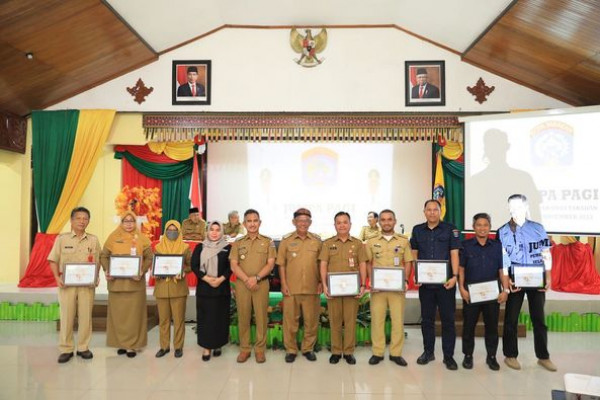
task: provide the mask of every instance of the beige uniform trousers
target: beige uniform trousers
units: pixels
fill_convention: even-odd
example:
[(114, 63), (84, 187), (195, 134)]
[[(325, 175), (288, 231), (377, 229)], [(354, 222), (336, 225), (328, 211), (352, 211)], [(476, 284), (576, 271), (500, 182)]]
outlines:
[(251, 323), (252, 311), (254, 311), (256, 326), (256, 335), (255, 352), (264, 352), (266, 348), (267, 328), (268, 319), (267, 310), (269, 303), (269, 283), (267, 279), (260, 282), (258, 290), (254, 291), (250, 291), (239, 279), (236, 287), (235, 294), (238, 312), (238, 323), (240, 343), (240, 350), (244, 352), (250, 352), (252, 348), (251, 343)]
[[(358, 307), (358, 298), (346, 296), (344, 297), (337, 297), (327, 300), (331, 332), (331, 352), (335, 355), (350, 355), (354, 353), (356, 334), (356, 322)], [(342, 325), (345, 327), (342, 334)]]
[(91, 339), (92, 331), (92, 312), (94, 301), (95, 287), (65, 287), (58, 289), (58, 297), (60, 308), (60, 320), (59, 349), (61, 353), (69, 353), (75, 350), (73, 338), (73, 329), (76, 315), (78, 322), (78, 338), (77, 351), (84, 351), (89, 349), (89, 343)]
[(320, 298), (318, 294), (299, 294), (283, 297), (283, 322), (284, 344), (287, 353), (294, 354), (298, 353), (297, 336), (300, 315), (303, 317), (304, 325), (304, 336), (302, 341), (301, 350), (302, 353), (313, 351), (317, 340), (319, 312), (320, 310)]
[(156, 298), (157, 303), (159, 319), (160, 348), (165, 350), (170, 348), (171, 319), (173, 321), (174, 333), (174, 338), (173, 343), (175, 349), (182, 349), (184, 344), (185, 332), (185, 317), (187, 296), (182, 297), (166, 298)]
[(402, 355), (402, 350), (404, 342), (404, 324), (405, 292), (377, 292), (371, 294), (370, 302), (371, 318), (371, 328), (372, 350), (373, 355), (383, 357), (386, 343), (385, 336), (385, 328), (386, 312), (389, 306), (390, 313), (392, 330), (391, 329), (390, 356), (398, 357)]

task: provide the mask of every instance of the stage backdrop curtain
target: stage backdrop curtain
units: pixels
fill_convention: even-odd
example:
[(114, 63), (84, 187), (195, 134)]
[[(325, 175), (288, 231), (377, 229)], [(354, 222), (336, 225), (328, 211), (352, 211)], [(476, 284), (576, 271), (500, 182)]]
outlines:
[(186, 141), (184, 142), (149, 142), (148, 147), (151, 151), (157, 154), (164, 154), (174, 160), (181, 161), (189, 159), (193, 157), (194, 153), (194, 141)]
[(462, 152), (462, 145), (454, 142), (446, 142), (443, 147), (438, 144), (434, 144), (434, 155), (441, 151), (442, 156), (442, 166), (444, 174), (446, 205), (446, 212), (444, 220), (454, 224), (461, 232), (464, 228), (464, 164)]
[(35, 198), (40, 230), (36, 237), (25, 274), (19, 283), (18, 287), (54, 287), (56, 283), (47, 260), (57, 235), (69, 219), (71, 209), (78, 203), (91, 178), (114, 118), (115, 110), (92, 110), (88, 111), (69, 110), (65, 111), (33, 111), (32, 116), (33, 146), (32, 151)]

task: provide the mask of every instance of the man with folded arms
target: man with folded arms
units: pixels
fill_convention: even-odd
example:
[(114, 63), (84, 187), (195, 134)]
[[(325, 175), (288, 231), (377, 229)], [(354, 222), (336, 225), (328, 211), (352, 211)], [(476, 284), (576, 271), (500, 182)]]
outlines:
[(285, 361), (289, 363), (294, 362), (298, 352), (297, 337), (300, 316), (304, 320), (304, 335), (301, 347), (302, 354), (308, 361), (316, 361), (314, 346), (317, 340), (318, 323), (320, 306), (320, 294), (322, 290), (318, 258), (322, 245), (320, 237), (307, 231), (311, 224), (311, 212), (305, 208), (301, 208), (294, 212), (292, 222), (296, 228), (294, 232), (285, 236), (279, 246), (277, 260), (281, 282), (281, 289), (283, 296), (283, 319), (284, 345), (286, 350)]
[[(404, 340), (404, 322), (405, 292), (388, 291), (378, 292), (372, 288), (370, 297), (371, 319), (372, 357), (368, 360), (370, 365), (375, 365), (382, 361), (385, 349), (385, 324), (386, 314), (389, 306), (392, 328), (390, 346), (390, 360), (401, 366), (408, 366), (402, 355)], [(373, 286), (373, 267), (383, 267), (404, 268), (405, 283), (407, 283), (406, 277), (410, 275), (413, 260), (410, 245), (407, 237), (394, 232), (396, 221), (395, 213), (391, 210), (387, 209), (380, 212), (379, 219), (381, 230), (377, 237), (369, 239), (365, 245), (369, 268), (371, 286)]]
[[(321, 279), (327, 300), (331, 332), (331, 355), (329, 360), (330, 364), (337, 364), (343, 356), (347, 363), (351, 365), (357, 364), (354, 356), (356, 323), (358, 308), (358, 299), (364, 294), (366, 277), (366, 254), (362, 241), (349, 235), (351, 227), (350, 215), (346, 212), (340, 211), (334, 216), (334, 224), (337, 234), (324, 242), (319, 256), (320, 264)], [(360, 287), (358, 296), (349, 296), (331, 297), (327, 281), (327, 275), (331, 272), (359, 272)]]
[(269, 303), (269, 282), (268, 277), (273, 269), (276, 253), (274, 242), (268, 237), (259, 234), (259, 228), (261, 224), (259, 213), (253, 209), (248, 209), (244, 214), (244, 225), (248, 233), (233, 243), (230, 254), (231, 270), (237, 277), (237, 282), (235, 295), (238, 311), (238, 322), (240, 342), (240, 352), (237, 358), (238, 363), (245, 363), (251, 355), (251, 319), (253, 309), (255, 314), (256, 328), (255, 358), (257, 363), (264, 363), (266, 359), (265, 352), (266, 346), (268, 317), (267, 310)]
[[(100, 246), (97, 236), (85, 232), (90, 220), (90, 211), (83, 207), (78, 207), (72, 210), (70, 220), (72, 232), (59, 234), (48, 257), (48, 261), (57, 284), (60, 309), (59, 356), (58, 363), (66, 363), (74, 356), (74, 349), (73, 330), (76, 314), (78, 325), (78, 340), (76, 354), (84, 359), (93, 359), (93, 354), (89, 349), (92, 331), (92, 313), (95, 291), (95, 286), (66, 287), (63, 279), (64, 267), (66, 263), (85, 263), (94, 262), (98, 271)], [(98, 280), (94, 283), (97, 287)]]
[[(467, 369), (473, 369), (473, 358), (475, 327), (480, 313), (482, 313), (485, 326), (485, 343), (487, 354), (486, 363), (490, 369), (496, 371), (500, 368), (496, 359), (496, 355), (498, 344), (498, 321), (500, 304), (506, 301), (509, 291), (509, 284), (508, 279), (503, 272), (503, 265), (502, 246), (499, 241), (488, 238), (491, 226), (491, 217), (485, 213), (478, 213), (473, 218), (473, 227), (476, 237), (462, 241), (462, 248), (460, 252), (459, 281), (459, 288), (463, 303), (463, 322), (462, 349), (464, 354), (463, 367)], [(472, 303), (468, 288), (470, 284), (500, 280), (503, 290), (499, 295), (496, 302)]]

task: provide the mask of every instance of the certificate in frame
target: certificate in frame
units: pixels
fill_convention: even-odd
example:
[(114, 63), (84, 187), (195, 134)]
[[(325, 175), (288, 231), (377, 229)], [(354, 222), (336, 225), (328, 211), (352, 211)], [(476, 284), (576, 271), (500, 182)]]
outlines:
[(469, 293), (470, 303), (475, 304), (489, 303), (496, 302), (500, 293), (500, 284), (498, 280), (490, 280), (492, 281), (487, 281), (476, 283), (467, 284), (467, 288)]
[(360, 277), (358, 272), (331, 272), (327, 275), (329, 294), (332, 297), (355, 296), (360, 293)]
[(80, 263), (65, 263), (63, 267), (63, 282), (66, 287), (78, 287), (95, 286), (98, 275), (98, 269), (96, 263), (90, 262), (84, 262)]
[(132, 278), (136, 277), (140, 275), (141, 265), (141, 256), (118, 255), (110, 256), (109, 269), (109, 275), (114, 278)]
[(404, 268), (384, 267), (373, 267), (373, 277), (371, 285), (372, 289), (379, 291), (386, 291), (403, 292), (406, 290), (405, 281), (405, 272)]
[(546, 282), (545, 265), (525, 265), (515, 264), (511, 266), (511, 271), (510, 276), (515, 287), (527, 289), (531, 289), (533, 288), (540, 289), (546, 287)]
[(155, 254), (153, 260), (152, 275), (156, 277), (173, 277), (182, 274), (183, 270), (184, 262), (184, 255), (159, 254)]
[(417, 260), (415, 264), (415, 282), (418, 284), (435, 284), (444, 285), (449, 279), (451, 274), (450, 263), (446, 260)]

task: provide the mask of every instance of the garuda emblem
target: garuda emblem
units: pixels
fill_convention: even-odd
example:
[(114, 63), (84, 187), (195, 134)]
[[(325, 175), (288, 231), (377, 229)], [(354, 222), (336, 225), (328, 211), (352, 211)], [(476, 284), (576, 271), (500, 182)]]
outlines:
[(325, 48), (327, 44), (327, 34), (326, 29), (322, 29), (320, 33), (313, 38), (310, 28), (305, 30), (305, 36), (302, 35), (297, 29), (293, 28), (290, 33), (290, 44), (293, 50), (300, 55), (299, 59), (294, 60), (296, 63), (304, 67), (313, 67), (321, 64), (324, 60), (324, 58), (318, 59), (317, 54), (322, 52)]

